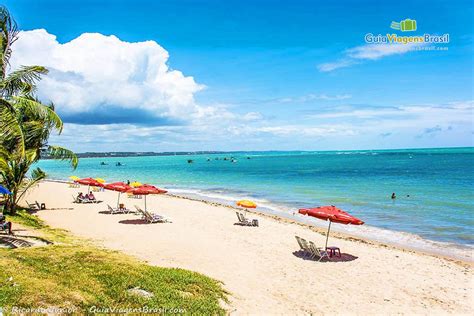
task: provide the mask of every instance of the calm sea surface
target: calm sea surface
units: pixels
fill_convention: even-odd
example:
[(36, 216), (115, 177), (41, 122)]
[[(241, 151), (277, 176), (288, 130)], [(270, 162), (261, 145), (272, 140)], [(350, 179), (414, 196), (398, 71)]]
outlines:
[[(335, 205), (364, 220), (366, 225), (359, 227), (346, 227), (335, 225), (337, 229), (363, 234), (371, 234), (375, 239), (417, 243), (424, 241), (428, 244), (472, 248), (474, 244), (474, 148), (436, 149), (369, 151), (296, 152), (243, 152), (228, 154), (124, 158), (93, 158), (81, 159), (78, 169), (74, 171), (64, 162), (45, 160), (38, 164), (52, 179), (66, 179), (71, 175), (106, 178), (107, 182), (133, 180), (154, 184), (185, 195), (197, 196), (230, 204), (241, 198), (253, 199), (268, 212), (290, 217), (298, 208), (322, 205)], [(394, 201), (390, 197), (393, 191), (398, 196)], [(326, 225), (321, 221), (314, 221), (314, 225)], [(120, 161), (124, 166), (115, 166)], [(192, 159), (194, 163), (188, 163), (187, 159)], [(103, 161), (108, 165), (99, 165)]]

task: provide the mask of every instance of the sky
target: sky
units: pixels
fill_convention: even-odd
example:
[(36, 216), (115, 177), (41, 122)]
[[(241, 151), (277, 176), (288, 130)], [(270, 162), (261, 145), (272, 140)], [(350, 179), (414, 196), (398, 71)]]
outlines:
[[(473, 1), (311, 1), (227, 0), (103, 1), (3, 0), (4, 4), (15, 18), (21, 31), (13, 47), (11, 71), (23, 65), (44, 65), (50, 70), (38, 85), (38, 96), (42, 101), (54, 103), (65, 124), (63, 133), (50, 139), (51, 143), (82, 152), (87, 151), (314, 150), (376, 149), (474, 146), (473, 83)], [(400, 36), (449, 34), (449, 43), (433, 44), (367, 44), (364, 39), (369, 32), (375, 35), (396, 34)], [(408, 32), (390, 29), (391, 22), (400, 22), (406, 19), (416, 19), (417, 31)]]

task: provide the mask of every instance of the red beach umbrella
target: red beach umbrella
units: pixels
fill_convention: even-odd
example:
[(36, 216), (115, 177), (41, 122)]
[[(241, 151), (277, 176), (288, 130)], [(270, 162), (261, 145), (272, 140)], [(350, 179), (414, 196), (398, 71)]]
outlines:
[(88, 185), (88, 187), (87, 191), (89, 192), (89, 188), (90, 186), (103, 187), (104, 185), (95, 179), (91, 178), (85, 178), (77, 180), (74, 182), (84, 185)]
[(126, 192), (136, 195), (144, 195), (145, 197), (145, 211), (147, 210), (146, 201), (146, 196), (149, 194), (162, 194), (167, 193), (167, 191), (156, 187), (154, 186), (145, 184), (145, 185), (140, 186), (135, 188), (132, 188)]
[(132, 189), (132, 187), (122, 182), (113, 182), (115, 183), (105, 184), (103, 187), (108, 190), (118, 191), (117, 209), (119, 206), (120, 197), (121, 193), (127, 192), (128, 190)]
[(127, 192), (128, 190), (132, 189), (132, 187), (122, 182), (115, 182), (113, 183), (105, 184), (104, 187), (106, 189), (120, 192), (121, 193)]
[(334, 206), (323, 206), (319, 207), (306, 209), (299, 209), (299, 213), (305, 215), (311, 216), (320, 219), (325, 220), (329, 220), (329, 224), (328, 229), (326, 241), (326, 248), (328, 241), (329, 233), (332, 222), (343, 224), (361, 225), (365, 223), (361, 220), (338, 208)]

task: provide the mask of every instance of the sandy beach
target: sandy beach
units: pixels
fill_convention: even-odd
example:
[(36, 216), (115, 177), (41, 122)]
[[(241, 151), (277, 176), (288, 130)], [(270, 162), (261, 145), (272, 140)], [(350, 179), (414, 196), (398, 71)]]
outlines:
[[(72, 196), (86, 188), (74, 189), (62, 183), (44, 182), (27, 193), (25, 200), (46, 203), (47, 208), (73, 208), (40, 211), (36, 214), (52, 227), (66, 229), (78, 236), (94, 240), (100, 245), (127, 253), (158, 266), (183, 268), (199, 272), (221, 281), (229, 293), (230, 303), (227, 307), (230, 314), (447, 314), (473, 314), (474, 288), (472, 264), (377, 244), (360, 241), (339, 235), (330, 239), (330, 244), (338, 246), (343, 254), (342, 258), (327, 262), (318, 262), (302, 258), (298, 253), (299, 247), (294, 236), (299, 236), (323, 246), (325, 241), (325, 236), (306, 226), (262, 215), (248, 213), (248, 217), (258, 219), (261, 227), (244, 227), (233, 224), (237, 221), (235, 210), (228, 207), (164, 195), (147, 197), (148, 209), (171, 219), (173, 223), (157, 224), (143, 224), (139, 216), (131, 214), (112, 215), (104, 213), (108, 204), (115, 205), (117, 200), (117, 192), (96, 192), (96, 197), (105, 202), (98, 204), (72, 204)], [(121, 197), (127, 207), (132, 208), (134, 204), (143, 206), (143, 200)]]

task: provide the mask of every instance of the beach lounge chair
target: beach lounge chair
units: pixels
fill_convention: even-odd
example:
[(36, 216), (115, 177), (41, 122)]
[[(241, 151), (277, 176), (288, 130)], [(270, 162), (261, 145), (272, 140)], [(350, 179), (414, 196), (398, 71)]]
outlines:
[(141, 199), (143, 195), (136, 195), (129, 193), (128, 192), (127, 197), (130, 198)]
[(87, 198), (82, 198), (76, 197), (73, 195), (72, 194), (73, 199), (73, 203), (98, 203), (102, 201), (94, 201), (90, 200)]
[(35, 203), (29, 203), (26, 199), (26, 202), (28, 206), (29, 209), (32, 210), (40, 210), (40, 207), (38, 203), (37, 202)]
[(239, 217), (240, 223), (241, 225), (248, 226), (259, 226), (259, 224), (257, 219), (250, 220), (245, 217), (243, 213), (238, 213), (237, 216)]
[(239, 222), (237, 224), (245, 226), (252, 226), (252, 223), (249, 221), (244, 218), (246, 217), (243, 217), (241, 213), (237, 212), (236, 213), (237, 217)]
[(305, 257), (308, 256), (313, 257), (313, 253), (308, 243), (305, 239), (301, 238), (299, 239), (301, 244), (300, 245), (304, 253)]
[(299, 236), (295, 236), (296, 239), (300, 247), (300, 251), (306, 252), (306, 250), (302, 242), (300, 237)]
[(107, 203), (108, 210), (110, 213), (111, 214), (118, 214), (129, 213), (130, 210), (129, 210), (125, 208), (113, 208), (108, 204)]
[(147, 211), (142, 210), (141, 208), (135, 205), (135, 207), (139, 213), (140, 212), (143, 216), (143, 218), (146, 222), (151, 223), (161, 223), (172, 222), (160, 215), (151, 213)]
[(38, 210), (45, 209), (46, 207), (44, 203), (42, 205), (37, 201), (35, 199), (35, 204), (38, 209)]
[(323, 250), (320, 248), (316, 247), (314, 243), (310, 241), (309, 243), (309, 247), (312, 254), (312, 258), (319, 258), (318, 261), (320, 261), (324, 258), (327, 258), (329, 261), (330, 259), (330, 258), (327, 251)]
[(251, 223), (247, 221), (244, 219), (242, 219), (241, 214), (238, 212), (236, 212), (237, 217), (238, 219), (238, 223), (236, 224), (242, 225), (251, 226)]

